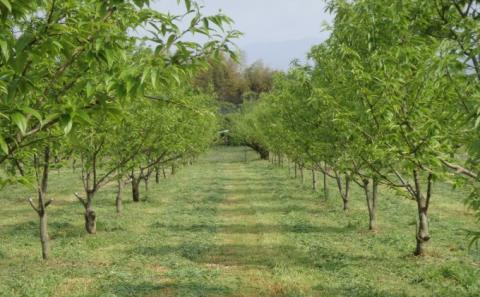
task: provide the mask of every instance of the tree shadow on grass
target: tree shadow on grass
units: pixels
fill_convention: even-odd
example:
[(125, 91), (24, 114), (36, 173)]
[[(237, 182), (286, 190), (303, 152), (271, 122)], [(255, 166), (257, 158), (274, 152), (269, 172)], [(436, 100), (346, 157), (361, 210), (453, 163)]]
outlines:
[(393, 292), (384, 290), (381, 290), (371, 286), (359, 285), (358, 284), (341, 287), (333, 287), (326, 283), (321, 283), (314, 287), (313, 288), (314, 292), (317, 292), (321, 294), (320, 296), (345, 296), (368, 297), (407, 297), (408, 295), (404, 293)]
[(305, 214), (318, 214), (319, 211), (311, 208), (311, 207), (302, 206), (294, 205), (287, 205), (283, 206), (250, 206), (230, 208), (225, 208), (218, 210), (218, 213), (228, 216), (239, 216), (261, 214), (288, 214), (294, 212)]
[(149, 247), (139, 246), (129, 252), (132, 254), (150, 257), (161, 257), (175, 254), (187, 259), (198, 264), (220, 267), (229, 267), (248, 266), (274, 268), (276, 265), (297, 266), (318, 269), (326, 271), (337, 271), (348, 266), (352, 265), (356, 266), (363, 265), (367, 262), (381, 263), (388, 260), (382, 257), (355, 255), (338, 251), (324, 247), (317, 248), (319, 250), (307, 251), (291, 245), (261, 244), (184, 244), (175, 246), (165, 245), (154, 247)]
[(326, 225), (316, 226), (305, 223), (300, 223), (288, 225), (286, 224), (231, 224), (227, 225), (215, 224), (194, 224), (190, 225), (168, 224), (158, 222), (151, 225), (151, 229), (166, 229), (172, 232), (199, 232), (203, 231), (208, 232), (213, 232), (227, 234), (254, 234), (277, 233), (281, 234), (292, 233), (329, 233), (338, 234), (351, 232), (352, 228), (347, 227), (325, 226)]
[(203, 283), (197, 282), (169, 283), (161, 284), (146, 282), (137, 284), (131, 283), (119, 282), (112, 285), (115, 296), (123, 297), (152, 296), (226, 296), (232, 294), (231, 289), (224, 286), (214, 286)]

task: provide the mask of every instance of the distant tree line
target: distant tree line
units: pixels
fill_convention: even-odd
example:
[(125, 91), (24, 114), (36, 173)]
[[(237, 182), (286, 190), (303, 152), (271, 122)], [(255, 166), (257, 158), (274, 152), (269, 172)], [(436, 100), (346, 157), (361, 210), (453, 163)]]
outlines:
[(248, 66), (244, 66), (237, 61), (225, 55), (218, 59), (214, 59), (210, 60), (207, 67), (196, 76), (194, 83), (195, 87), (206, 92), (210, 91), (214, 93), (221, 102), (231, 103), (235, 105), (239, 105), (248, 100), (254, 100), (258, 99), (260, 94), (271, 90), (273, 85), (273, 75), (278, 72), (264, 65), (262, 61), (258, 61)]

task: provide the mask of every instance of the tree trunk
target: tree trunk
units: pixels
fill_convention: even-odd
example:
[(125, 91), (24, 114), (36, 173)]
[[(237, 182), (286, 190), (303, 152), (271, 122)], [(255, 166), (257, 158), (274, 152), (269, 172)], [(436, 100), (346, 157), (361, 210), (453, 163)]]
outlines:
[(345, 191), (343, 199), (344, 203), (344, 205), (343, 210), (345, 211), (349, 209), (349, 199), (350, 183), (350, 179), (346, 174), (345, 176)]
[[(376, 230), (377, 226), (376, 219), (376, 206), (378, 187), (378, 181), (374, 178), (371, 182), (367, 179), (363, 180), (363, 186), (365, 193), (368, 211), (369, 217), (369, 230)], [(369, 185), (371, 184), (372, 188), (371, 192), (369, 186)]]
[(160, 170), (157, 166), (155, 169), (155, 180), (158, 185), (160, 182)]
[(343, 190), (343, 183), (341, 178), (336, 172), (335, 175), (339, 192), (341, 196), (343, 204), (343, 210), (345, 211), (349, 209), (349, 196), (350, 184), (350, 180), (347, 174), (345, 174), (345, 187)]
[(325, 162), (325, 165), (323, 173), (323, 183), (324, 197), (326, 201), (329, 197), (329, 190), (327, 176), (327, 167)]
[(148, 192), (149, 188), (149, 178), (150, 177), (146, 176), (142, 179), (144, 180), (145, 191)]
[(49, 238), (48, 231), (47, 216), (47, 212), (44, 210), (43, 212), (39, 213), (40, 221), (40, 237), (42, 252), (42, 257), (44, 260), (48, 259), (49, 255)]
[(303, 165), (300, 165), (300, 169), (301, 183), (304, 184), (305, 182), (304, 173), (304, 169)]
[(297, 164), (298, 163), (294, 162), (294, 176), (296, 179), (298, 175), (297, 172)]
[(317, 189), (317, 184), (316, 173), (314, 169), (312, 169), (312, 187), (313, 191), (316, 191)]
[(140, 179), (133, 177), (131, 182), (132, 188), (132, 196), (133, 202), (140, 202), (140, 188), (139, 190)]
[(87, 196), (86, 207), (84, 216), (85, 218), (85, 225), (86, 231), (90, 234), (95, 234), (96, 232), (96, 214), (94, 210), (93, 209), (93, 200), (95, 193), (94, 191), (88, 191)]
[(162, 167), (162, 171), (164, 179), (166, 179), (167, 178), (165, 168)]
[(432, 183), (433, 177), (432, 173), (428, 173), (427, 186), (427, 190), (426, 197), (422, 193), (420, 185), (420, 179), (418, 174), (416, 170), (414, 170), (413, 173), (415, 184), (415, 199), (417, 203), (418, 219), (418, 224), (416, 238), (416, 247), (414, 255), (419, 256), (424, 255), (425, 251), (425, 245), (430, 239), (429, 231), (428, 214), (429, 205), (432, 191)]
[(175, 164), (172, 164), (171, 167), (171, 174), (172, 176), (176, 174), (176, 168)]
[(47, 209), (50, 204), (52, 200), (47, 201), (47, 193), (49, 173), (50, 151), (48, 146), (44, 149), (43, 164), (41, 164), (37, 154), (34, 154), (34, 166), (36, 175), (37, 185), (38, 204), (35, 206), (31, 198), (28, 199), (31, 206), (38, 215), (39, 217), (39, 228), (40, 238), (42, 253), (42, 257), (45, 261), (49, 256), (49, 242), (47, 213)]
[(268, 160), (269, 158), (269, 153), (268, 151), (264, 149), (261, 149), (257, 152), (260, 154), (260, 158), (263, 160)]
[(120, 178), (117, 182), (117, 190), (116, 203), (115, 201), (116, 207), (116, 211), (117, 213), (121, 213), (123, 209), (122, 197), (123, 189), (123, 182)]

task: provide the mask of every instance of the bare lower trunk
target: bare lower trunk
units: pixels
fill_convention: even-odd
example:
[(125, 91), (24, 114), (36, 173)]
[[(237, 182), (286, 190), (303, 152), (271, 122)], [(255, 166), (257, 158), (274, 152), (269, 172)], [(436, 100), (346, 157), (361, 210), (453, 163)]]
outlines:
[(155, 181), (158, 185), (160, 182), (160, 170), (157, 166), (157, 168), (155, 168)]
[(49, 239), (48, 230), (47, 219), (47, 215), (46, 211), (43, 211), (43, 213), (39, 214), (40, 220), (40, 237), (42, 252), (42, 257), (44, 260), (48, 259), (49, 255)]
[(93, 200), (95, 193), (96, 192), (90, 191), (87, 193), (87, 197), (86, 206), (84, 217), (85, 217), (85, 225), (86, 231), (90, 234), (95, 234), (96, 232), (96, 214), (94, 210), (93, 209)]
[[(366, 178), (363, 182), (363, 186), (365, 193), (368, 211), (369, 217), (369, 230), (374, 230), (377, 228), (376, 215), (376, 206), (378, 187), (378, 182), (376, 179), (372, 179), (371, 182), (367, 179)], [(370, 191), (370, 183), (372, 188)]]
[(49, 173), (50, 151), (49, 147), (45, 147), (42, 165), (41, 162), (36, 153), (34, 156), (34, 166), (37, 185), (38, 204), (36, 206), (32, 199), (28, 199), (29, 202), (34, 211), (38, 214), (39, 218), (39, 228), (40, 238), (42, 253), (42, 257), (45, 261), (49, 256), (49, 241), (48, 230), (47, 209), (50, 204), (53, 200), (47, 201), (47, 193)]
[(145, 177), (144, 180), (145, 191), (148, 192), (149, 188), (149, 178), (147, 177)]
[(419, 209), (418, 216), (419, 214), (419, 223), (417, 235), (416, 240), (416, 246), (415, 255), (419, 256), (420, 255), (424, 255), (425, 249), (425, 244), (429, 241), (430, 237), (429, 234), (429, 230), (428, 219), (427, 210), (423, 209)]
[(297, 170), (298, 166), (296, 162), (294, 164), (294, 176), (296, 179), (298, 175), (297, 171), (299, 170)]
[(131, 184), (132, 186), (132, 196), (133, 202), (140, 202), (140, 190), (139, 188), (140, 180), (136, 178), (132, 178)]
[(326, 163), (325, 164), (323, 174), (323, 182), (324, 198), (327, 200), (329, 197), (329, 190), (327, 176), (326, 172), (327, 168)]
[(304, 173), (304, 169), (303, 165), (300, 165), (300, 169), (301, 183), (304, 184), (305, 182)]
[(171, 167), (171, 174), (172, 176), (176, 174), (176, 168), (175, 164), (172, 164)]
[(317, 184), (316, 173), (314, 169), (312, 169), (312, 188), (315, 192), (317, 189)]
[(349, 202), (350, 184), (350, 180), (349, 176), (345, 175), (345, 191), (343, 201), (344, 199), (344, 205), (343, 210), (345, 210), (345, 211), (349, 209)]
[(162, 168), (162, 171), (164, 179), (166, 179), (167, 178), (165, 168)]
[(123, 209), (122, 197), (123, 189), (123, 182), (120, 178), (117, 182), (117, 192), (115, 204), (116, 206), (116, 211), (117, 213), (121, 213)]

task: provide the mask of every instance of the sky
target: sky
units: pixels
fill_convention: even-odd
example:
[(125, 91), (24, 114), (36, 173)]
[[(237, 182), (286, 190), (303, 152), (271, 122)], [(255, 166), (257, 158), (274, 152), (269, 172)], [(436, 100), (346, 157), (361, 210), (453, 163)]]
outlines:
[[(204, 5), (204, 14), (211, 14), (216, 13), (220, 10), (235, 21), (234, 28), (244, 33), (243, 37), (236, 41), (241, 50), (245, 52), (247, 64), (261, 59), (267, 66), (277, 69), (286, 70), (293, 59), (303, 59), (311, 46), (324, 41), (328, 36), (328, 32), (324, 32), (324, 24), (331, 22), (332, 16), (325, 12), (325, 3), (321, 0), (197, 0)], [(152, 7), (160, 11), (169, 11), (173, 13), (181, 11), (175, 0), (155, 0)]]

